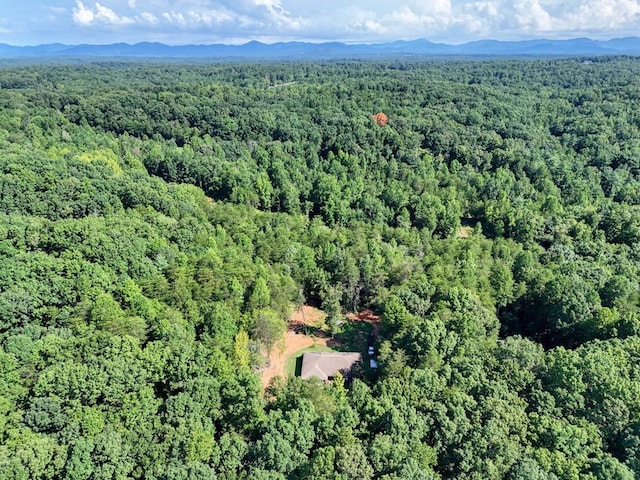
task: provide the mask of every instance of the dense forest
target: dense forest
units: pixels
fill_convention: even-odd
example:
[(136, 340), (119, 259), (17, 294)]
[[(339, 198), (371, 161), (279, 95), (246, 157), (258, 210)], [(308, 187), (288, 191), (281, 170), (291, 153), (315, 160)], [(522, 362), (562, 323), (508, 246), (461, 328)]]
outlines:
[[(590, 59), (181, 65), (118, 63), (1, 67), (0, 76), (0, 479), (269, 479), (632, 479), (640, 475), (640, 66), (638, 58), (606, 57)], [(382, 315), (378, 375), (329, 384), (292, 378), (275, 381), (264, 393), (258, 375), (265, 349), (271, 349), (285, 330), (292, 310), (305, 302), (323, 308), (336, 333), (344, 326), (343, 313), (369, 308)], [(387, 124), (373, 120), (378, 111), (387, 114)]]

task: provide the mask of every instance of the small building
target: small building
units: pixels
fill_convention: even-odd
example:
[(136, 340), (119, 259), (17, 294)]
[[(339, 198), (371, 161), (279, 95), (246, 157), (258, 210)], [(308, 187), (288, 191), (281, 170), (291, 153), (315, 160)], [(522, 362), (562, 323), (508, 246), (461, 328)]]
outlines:
[(301, 374), (301, 379), (307, 379), (314, 377), (324, 381), (333, 380), (337, 372), (341, 372), (343, 376), (348, 377), (354, 366), (362, 361), (362, 357), (360, 353), (356, 352), (309, 352), (304, 354), (302, 359)]

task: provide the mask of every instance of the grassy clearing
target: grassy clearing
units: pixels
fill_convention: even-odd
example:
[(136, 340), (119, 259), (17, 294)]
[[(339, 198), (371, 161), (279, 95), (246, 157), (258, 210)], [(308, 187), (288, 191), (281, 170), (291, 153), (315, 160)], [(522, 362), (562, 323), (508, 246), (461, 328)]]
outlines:
[(354, 321), (346, 321), (341, 327), (341, 332), (335, 335), (326, 343), (335, 350), (340, 351), (355, 352), (359, 352), (363, 354), (363, 359), (368, 346), (371, 342), (371, 336), (373, 331), (373, 327), (370, 323)]

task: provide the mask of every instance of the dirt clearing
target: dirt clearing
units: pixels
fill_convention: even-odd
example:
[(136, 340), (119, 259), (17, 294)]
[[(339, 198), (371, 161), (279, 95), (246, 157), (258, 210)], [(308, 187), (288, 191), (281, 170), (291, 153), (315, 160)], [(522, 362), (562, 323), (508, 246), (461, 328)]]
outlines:
[(319, 345), (326, 346), (327, 338), (307, 335), (293, 331), (304, 325), (319, 328), (324, 324), (325, 313), (310, 306), (305, 305), (293, 314), (290, 323), (290, 329), (284, 337), (284, 349), (274, 348), (269, 358), (269, 366), (262, 370), (261, 375), (262, 384), (265, 389), (268, 386), (271, 379), (277, 376), (286, 377), (285, 368), (287, 359), (299, 351), (315, 345)]
[(461, 226), (456, 236), (456, 238), (460, 238), (464, 239), (469, 238), (472, 236), (474, 230), (472, 227), (468, 226)]
[(309, 305), (305, 305), (292, 314), (290, 323), (292, 330), (297, 326), (304, 325), (322, 329), (324, 325), (326, 314), (322, 311)]

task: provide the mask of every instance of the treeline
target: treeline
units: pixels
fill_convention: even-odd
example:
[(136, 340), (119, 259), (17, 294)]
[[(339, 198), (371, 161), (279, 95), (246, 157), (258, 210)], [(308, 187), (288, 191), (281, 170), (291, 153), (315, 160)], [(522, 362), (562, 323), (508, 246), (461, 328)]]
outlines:
[[(640, 473), (639, 334), (640, 201), (639, 66), (634, 58), (609, 58), (586, 64), (578, 60), (404, 63), (349, 63), (266, 65), (206, 65), (112, 64), (3, 68), (0, 77), (0, 419), (0, 477), (20, 479), (195, 478), (385, 478), (629, 479)], [(264, 396), (256, 372), (263, 362), (260, 350), (276, 348), (292, 309), (306, 301), (323, 306), (336, 330), (341, 312), (370, 307), (383, 313), (379, 379), (327, 386), (292, 379), (274, 384)], [(390, 117), (381, 128), (371, 117), (381, 110)]]

